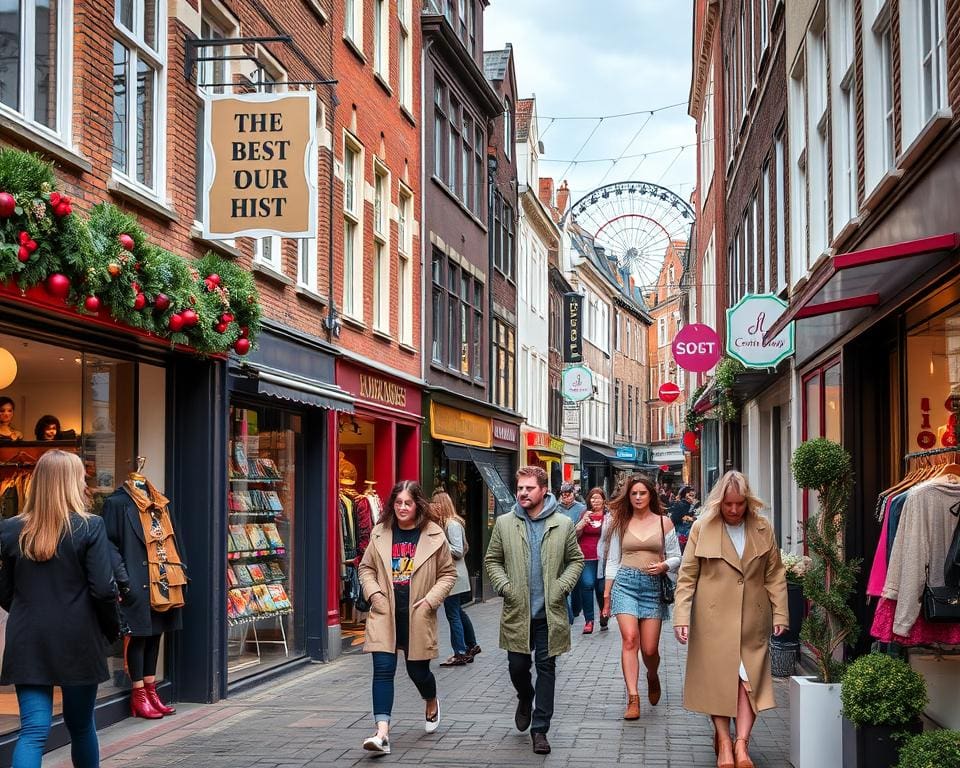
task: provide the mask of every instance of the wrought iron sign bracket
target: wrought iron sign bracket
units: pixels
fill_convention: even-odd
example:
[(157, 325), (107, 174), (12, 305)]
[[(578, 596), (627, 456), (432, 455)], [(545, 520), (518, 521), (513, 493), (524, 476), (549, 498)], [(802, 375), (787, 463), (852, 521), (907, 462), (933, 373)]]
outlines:
[[(184, 77), (187, 82), (192, 81), (195, 65), (200, 62), (215, 61), (248, 60), (256, 63), (259, 69), (263, 68), (261, 61), (253, 54), (227, 54), (222, 51), (231, 46), (242, 46), (260, 43), (281, 43), (291, 47), (294, 41), (290, 35), (280, 35), (278, 36), (261, 36), (230, 38), (187, 38), (184, 42)], [(310, 86), (338, 84), (336, 79), (283, 81), (283, 85)], [(232, 82), (197, 82), (197, 87), (233, 87), (241, 84)], [(218, 52), (207, 55), (199, 55), (206, 48), (218, 49)]]

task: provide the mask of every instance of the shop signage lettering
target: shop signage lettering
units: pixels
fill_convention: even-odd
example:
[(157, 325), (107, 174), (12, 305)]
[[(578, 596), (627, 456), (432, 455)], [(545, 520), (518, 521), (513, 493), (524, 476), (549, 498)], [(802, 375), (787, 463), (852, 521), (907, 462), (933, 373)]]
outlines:
[(711, 369), (719, 362), (721, 355), (721, 345), (720, 338), (714, 330), (706, 325), (697, 323), (685, 326), (674, 339), (672, 345), (673, 356), (678, 365), (685, 370), (695, 372), (705, 372)]
[(529, 447), (550, 448), (550, 437), (547, 433), (536, 431), (527, 432), (527, 443)]
[(359, 396), (362, 398), (377, 401), (400, 408), (406, 408), (406, 387), (376, 377), (359, 374), (360, 387)]
[(213, 239), (253, 236), (315, 237), (318, 200), (317, 178), (316, 95), (314, 90), (281, 94), (213, 94), (205, 96), (204, 149), (204, 236)]
[(564, 293), (564, 339), (563, 362), (568, 363), (574, 363), (581, 362), (583, 358), (582, 337), (581, 331), (582, 323), (582, 316), (583, 296), (577, 292)]
[(561, 394), (565, 399), (574, 402), (578, 402), (588, 399), (593, 396), (593, 377), (590, 369), (582, 365), (567, 367), (562, 374)]
[(938, 446), (946, 448), (957, 446), (958, 442), (956, 431), (957, 421), (957, 413), (954, 407), (956, 403), (955, 397), (951, 396), (944, 402), (944, 407), (949, 415), (946, 424), (938, 427), (934, 433), (931, 421), (931, 411), (930, 398), (926, 397), (920, 398), (920, 408), (921, 420), (920, 429), (916, 438), (916, 445), (923, 450), (929, 450)]
[(493, 435), (491, 419), (462, 411), (436, 402), (431, 402), (431, 434), (435, 439), (451, 441), (479, 447), (491, 447)]
[(549, 448), (551, 452), (561, 455), (564, 453), (564, 449), (565, 447), (564, 442), (562, 439), (551, 437), (549, 443)]
[(678, 463), (684, 461), (684, 455), (682, 445), (678, 444), (659, 447), (653, 447), (651, 451), (651, 456), (653, 463)]
[(493, 423), (493, 439), (502, 443), (509, 443), (516, 446), (519, 436), (519, 426), (510, 423), (494, 420)]
[(769, 327), (780, 317), (787, 307), (787, 302), (772, 294), (745, 295), (734, 307), (727, 310), (727, 353), (749, 368), (771, 368), (794, 353), (794, 326), (791, 322), (778, 336), (768, 342), (764, 341), (764, 336)]
[(637, 448), (634, 446), (618, 446), (616, 449), (616, 458), (629, 461), (636, 461), (637, 457)]

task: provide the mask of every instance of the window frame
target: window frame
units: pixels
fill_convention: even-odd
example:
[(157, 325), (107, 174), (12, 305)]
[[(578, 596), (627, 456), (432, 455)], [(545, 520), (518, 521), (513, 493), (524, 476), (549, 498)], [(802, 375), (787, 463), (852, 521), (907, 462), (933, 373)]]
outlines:
[(390, 23), (389, 0), (374, 0), (373, 13), (373, 72), (389, 85), (390, 80)]
[(391, 306), (390, 297), (391, 275), (390, 217), (392, 190), (390, 169), (378, 158), (374, 156), (374, 191), (373, 224), (371, 228), (373, 233), (372, 286), (372, 326), (376, 331), (390, 335)]
[[(342, 137), (343, 177), (343, 190), (342, 207), (344, 226), (344, 257), (342, 303), (344, 315), (359, 322), (364, 323), (364, 282), (363, 261), (364, 225), (364, 200), (363, 193), (365, 174), (365, 153), (364, 146), (357, 137), (345, 129)], [(353, 207), (347, 207), (347, 191), (348, 187), (347, 156), (348, 149), (355, 158), (356, 167), (352, 168)], [(350, 259), (352, 263), (348, 265), (347, 248), (348, 240), (351, 246)]]
[(351, 43), (359, 50), (363, 51), (363, 12), (364, 0), (345, 0), (344, 5), (344, 25), (343, 38)]
[(413, 105), (413, 95), (412, 20), (411, 12), (413, 0), (398, 0), (397, 7), (397, 13), (399, 22), (398, 43), (398, 97), (400, 105), (412, 113)]

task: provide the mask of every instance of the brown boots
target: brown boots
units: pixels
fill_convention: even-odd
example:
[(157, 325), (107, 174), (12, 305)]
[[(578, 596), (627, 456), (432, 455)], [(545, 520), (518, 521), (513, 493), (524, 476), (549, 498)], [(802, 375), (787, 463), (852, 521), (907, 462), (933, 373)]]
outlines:
[(640, 699), (639, 695), (628, 695), (627, 707), (623, 717), (624, 720), (638, 720), (640, 717)]

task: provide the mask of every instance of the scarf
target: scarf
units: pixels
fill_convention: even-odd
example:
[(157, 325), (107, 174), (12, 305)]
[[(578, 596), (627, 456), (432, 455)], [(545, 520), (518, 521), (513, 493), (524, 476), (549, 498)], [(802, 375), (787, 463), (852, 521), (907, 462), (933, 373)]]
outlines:
[(169, 500), (148, 481), (144, 481), (147, 490), (142, 490), (130, 479), (122, 486), (137, 507), (143, 529), (148, 565), (151, 609), (160, 612), (185, 606), (184, 589), (187, 582), (183, 565), (176, 547), (174, 532), (168, 509)]

